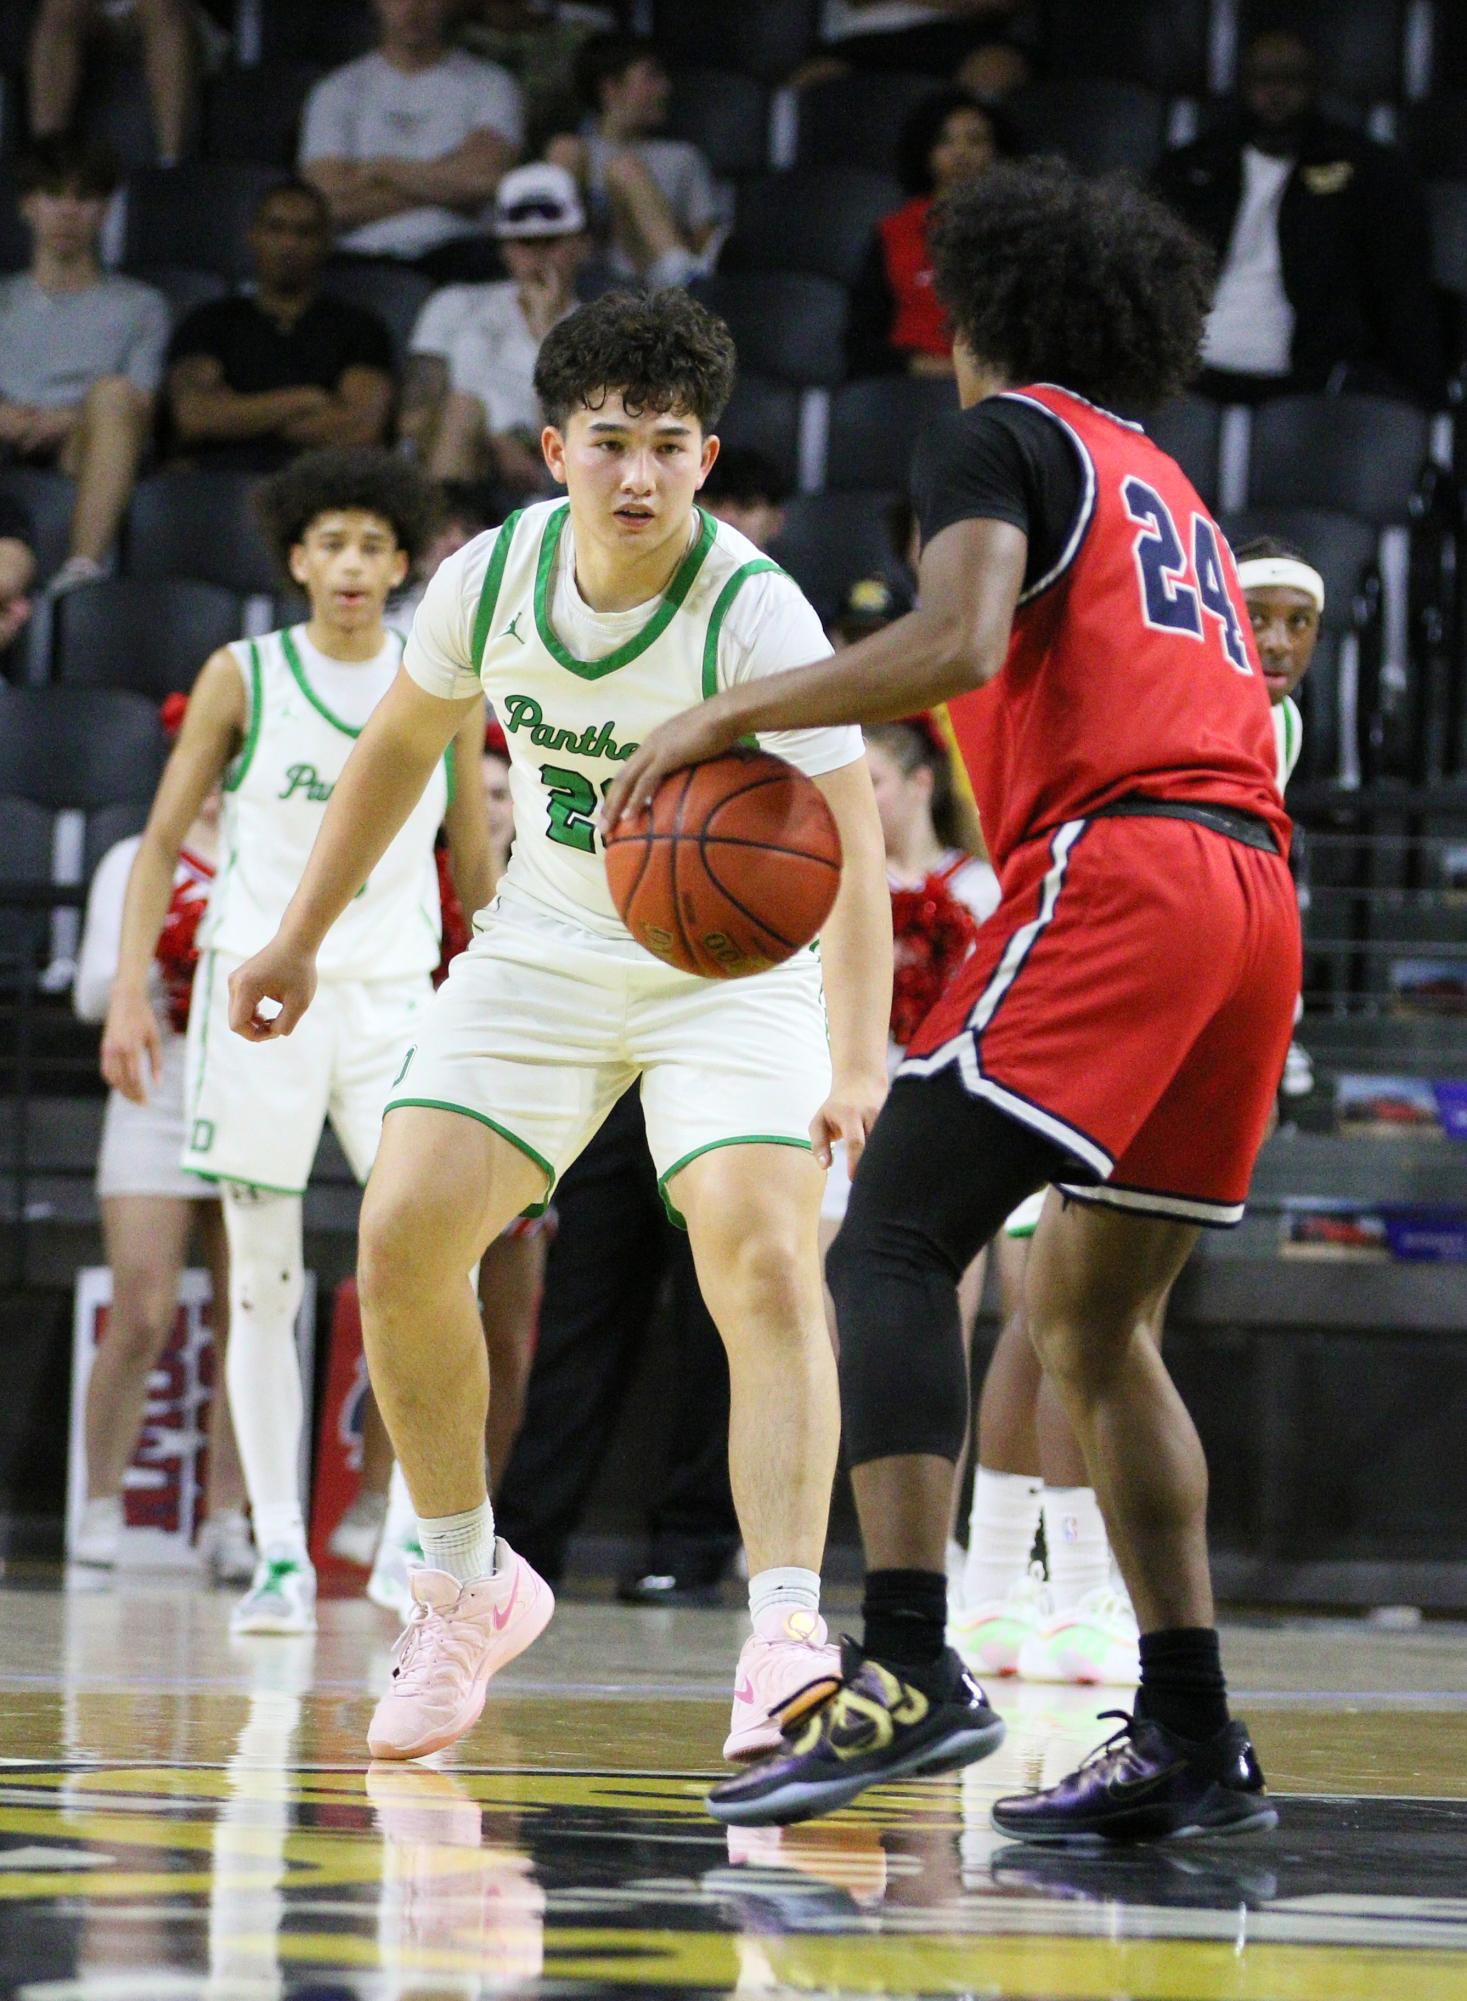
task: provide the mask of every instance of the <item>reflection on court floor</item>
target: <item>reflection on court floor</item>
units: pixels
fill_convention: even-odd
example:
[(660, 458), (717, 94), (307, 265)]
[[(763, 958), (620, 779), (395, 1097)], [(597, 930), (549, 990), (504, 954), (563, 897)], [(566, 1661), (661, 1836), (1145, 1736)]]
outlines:
[(785, 1830), (722, 1830), (704, 1815), (741, 1627), (734, 1614), (565, 1606), (543, 1642), (496, 1686), (483, 1722), (451, 1761), (409, 1766), (368, 1763), (360, 1739), (393, 1631), (358, 1601), (327, 1602), (316, 1640), (228, 1640), (227, 1600), (154, 1581), (86, 1595), (44, 1581), (0, 1591), (0, 1995), (32, 2001), (473, 2001), (506, 1994), (958, 1995), (1267, 2001), (1467, 2001), (1467, 1651), (1460, 1628), (1391, 1635), (1340, 1623), (1235, 1630), (1227, 1636), (1236, 1684), (1282, 1806), (1276, 1835), (1080, 1857), (1007, 1843), (988, 1825), (994, 1794), (1055, 1776), (1107, 1730), (1095, 1717), (1125, 1693), (996, 1686), (1010, 1734), (997, 1757), (954, 1778), (886, 1789), (836, 1817)]

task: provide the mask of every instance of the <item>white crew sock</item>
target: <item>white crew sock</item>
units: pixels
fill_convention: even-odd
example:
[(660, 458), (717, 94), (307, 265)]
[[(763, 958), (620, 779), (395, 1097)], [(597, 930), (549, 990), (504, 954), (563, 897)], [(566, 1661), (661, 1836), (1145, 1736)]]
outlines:
[(305, 1539), (298, 1480), (303, 1401), (294, 1329), (304, 1287), (301, 1198), (268, 1194), (225, 1182), (223, 1207), (229, 1253), (230, 1333), (226, 1365), (229, 1406), (252, 1512), (256, 1545), (261, 1551), (283, 1547), (304, 1557)]
[(750, 1577), (748, 1589), (750, 1616), (756, 1632), (764, 1615), (776, 1612), (782, 1618), (792, 1612), (802, 1611), (819, 1616), (821, 1580), (817, 1572), (797, 1566), (769, 1567)]
[(1112, 1560), (1105, 1526), (1094, 1491), (1088, 1487), (1046, 1488), (1042, 1496), (1050, 1596), (1055, 1614), (1071, 1611), (1089, 1591), (1109, 1584)]
[(428, 1566), (446, 1572), (462, 1584), (477, 1582), (492, 1576), (495, 1568), (495, 1534), (492, 1507), (487, 1499), (473, 1509), (439, 1518), (418, 1518), (418, 1528), (425, 1561)]
[(1004, 1599), (1027, 1572), (1040, 1520), (1042, 1481), (1036, 1476), (996, 1472), (979, 1465), (975, 1470), (967, 1555), (963, 1573), (962, 1602), (968, 1607)]

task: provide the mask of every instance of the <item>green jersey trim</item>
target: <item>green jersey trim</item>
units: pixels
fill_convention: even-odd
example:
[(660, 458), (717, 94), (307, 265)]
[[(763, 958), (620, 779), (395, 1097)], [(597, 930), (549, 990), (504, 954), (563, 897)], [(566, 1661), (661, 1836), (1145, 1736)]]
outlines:
[(784, 574), (781, 564), (767, 558), (759, 558), (746, 563), (729, 578), (716, 600), (709, 621), (702, 658), (702, 693), (705, 700), (718, 692), (718, 651), (723, 623), (735, 599), (745, 582), (757, 574), (766, 573)]
[(1291, 697), (1285, 696), (1280, 705), (1283, 717), (1283, 767), (1280, 775), (1280, 790), (1284, 789), (1291, 778), (1296, 767), (1302, 747), (1302, 715)]
[(499, 528), (482, 584), (471, 637), (471, 660), (475, 673), (481, 672), (483, 657), (514, 535), (523, 514), (522, 508), (511, 513)]
[(748, 1145), (772, 1145), (790, 1147), (813, 1153), (813, 1145), (809, 1139), (785, 1135), (747, 1134), (715, 1140), (693, 1149), (678, 1160), (658, 1179), (658, 1190), (670, 1222), (677, 1228), (686, 1232), (687, 1223), (672, 1201), (669, 1192), (669, 1184), (688, 1164), (705, 1154), (725, 1147)]
[(279, 634), (283, 653), (292, 676), (310, 704), (333, 727), (353, 740), (361, 737), (361, 727), (353, 727), (334, 714), (309, 683), (291, 629), (285, 629)]
[(222, 779), (222, 790), (235, 791), (242, 782), (250, 766), (259, 740), (263, 717), (263, 677), (257, 641), (249, 640), (249, 683), (250, 711), (245, 736), (240, 750)]
[(557, 550), (569, 515), (569, 502), (551, 512), (543, 532), (534, 588), (534, 617), (541, 642), (561, 666), (586, 680), (596, 680), (623, 667), (640, 656), (662, 635), (683, 603), (715, 540), (716, 519), (698, 508), (701, 531), (672, 578), (656, 611), (640, 631), (611, 653), (596, 661), (583, 661), (571, 653), (554, 633), (549, 618), (550, 582)]

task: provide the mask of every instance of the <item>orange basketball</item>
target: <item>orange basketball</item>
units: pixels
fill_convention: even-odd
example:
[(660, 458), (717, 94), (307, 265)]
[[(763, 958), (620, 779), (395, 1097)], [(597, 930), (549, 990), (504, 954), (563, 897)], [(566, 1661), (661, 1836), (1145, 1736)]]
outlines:
[(791, 957), (815, 937), (833, 905), (839, 883), (842, 849), (833, 816), (817, 785), (783, 760), (759, 750), (740, 749), (663, 779), (647, 811), (623, 819), (606, 841), (606, 866), (612, 897), (628, 929), (645, 949), (672, 966), (710, 978), (738, 978), (757, 973)]

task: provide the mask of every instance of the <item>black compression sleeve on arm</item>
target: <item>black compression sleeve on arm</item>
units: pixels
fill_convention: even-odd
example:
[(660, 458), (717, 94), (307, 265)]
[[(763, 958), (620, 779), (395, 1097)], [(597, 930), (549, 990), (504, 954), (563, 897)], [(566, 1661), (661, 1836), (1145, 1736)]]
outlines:
[(987, 398), (968, 409), (940, 418), (922, 434), (913, 463), (912, 494), (924, 546), (949, 525), (967, 519), (998, 519), (1020, 528), (1029, 539), (1025, 587), (1057, 567), (1084, 502), (1086, 476), (1077, 450), (1065, 428), (1047, 410), (1008, 396)]

